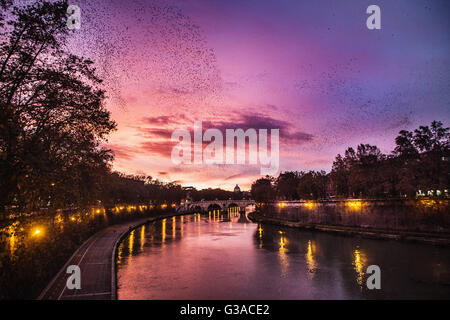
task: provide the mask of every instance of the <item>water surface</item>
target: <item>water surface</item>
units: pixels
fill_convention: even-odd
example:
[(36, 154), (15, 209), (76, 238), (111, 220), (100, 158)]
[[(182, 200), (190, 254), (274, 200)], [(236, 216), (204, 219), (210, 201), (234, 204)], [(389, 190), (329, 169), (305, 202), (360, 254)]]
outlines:
[[(235, 211), (221, 212), (216, 211), (203, 215), (198, 214), (171, 218), (145, 225), (133, 231), (120, 245), (118, 251), (118, 299), (365, 299), (450, 298), (450, 249), (428, 245), (342, 236), (252, 223)], [(381, 267), (381, 290), (368, 290), (366, 286), (366, 268), (373, 263)]]

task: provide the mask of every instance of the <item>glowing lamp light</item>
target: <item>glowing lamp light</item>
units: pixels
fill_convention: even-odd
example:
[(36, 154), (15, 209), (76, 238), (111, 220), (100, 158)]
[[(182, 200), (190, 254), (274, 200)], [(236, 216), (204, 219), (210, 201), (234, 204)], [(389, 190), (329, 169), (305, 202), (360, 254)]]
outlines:
[(349, 201), (348, 200), (347, 205), (350, 209), (352, 209), (356, 210), (361, 209), (362, 205), (362, 202), (360, 201)]
[(421, 204), (426, 207), (431, 207), (429, 208), (437, 207), (437, 202), (434, 200), (420, 200), (420, 204)]
[(278, 205), (280, 208), (283, 208), (287, 206), (287, 204), (283, 202), (279, 202)]
[(307, 202), (304, 204), (306, 208), (311, 209), (313, 209), (314, 205), (314, 203), (312, 202)]

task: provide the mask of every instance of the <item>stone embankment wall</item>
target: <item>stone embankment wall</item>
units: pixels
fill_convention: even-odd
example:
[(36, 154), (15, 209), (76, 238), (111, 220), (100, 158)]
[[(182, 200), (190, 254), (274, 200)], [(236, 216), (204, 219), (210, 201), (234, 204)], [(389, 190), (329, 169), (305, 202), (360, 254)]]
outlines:
[(259, 206), (256, 213), (262, 217), (266, 217), (313, 225), (317, 224), (386, 229), (404, 231), (450, 233), (450, 208), (448, 199), (435, 200), (431, 199), (415, 200), (364, 200), (352, 199), (350, 200), (322, 201), (310, 201), (280, 202), (272, 204), (264, 204)]

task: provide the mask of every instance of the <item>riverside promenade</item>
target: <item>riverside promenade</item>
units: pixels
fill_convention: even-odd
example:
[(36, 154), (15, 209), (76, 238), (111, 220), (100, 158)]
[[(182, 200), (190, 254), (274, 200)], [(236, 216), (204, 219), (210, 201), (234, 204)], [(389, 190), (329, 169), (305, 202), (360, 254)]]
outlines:
[[(116, 255), (116, 249), (122, 239), (127, 235), (129, 231), (137, 227), (146, 223), (174, 216), (179, 214), (173, 212), (152, 217), (148, 217), (122, 224), (110, 226), (96, 233), (87, 240), (78, 248), (39, 296), (37, 300), (116, 300), (116, 265), (115, 261)], [(66, 283), (70, 275), (66, 273), (67, 267), (71, 265), (76, 265), (80, 267), (81, 273), (81, 289), (75, 289), (71, 290), (66, 287)]]

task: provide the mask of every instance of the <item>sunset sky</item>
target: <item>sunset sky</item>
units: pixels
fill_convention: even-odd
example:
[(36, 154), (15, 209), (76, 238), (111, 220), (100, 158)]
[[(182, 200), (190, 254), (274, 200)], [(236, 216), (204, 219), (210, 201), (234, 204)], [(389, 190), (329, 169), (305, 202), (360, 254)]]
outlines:
[[(228, 1), (201, 0), (173, 1), (127, 0), (73, 0), (81, 9), (81, 29), (74, 32), (69, 44), (74, 51), (94, 60), (105, 83), (108, 97), (107, 106), (119, 128), (111, 136), (107, 145), (115, 151), (114, 169), (128, 173), (147, 174), (164, 181), (175, 181), (186, 186), (231, 188), (238, 184), (245, 189), (260, 175), (259, 165), (173, 165), (170, 156), (173, 144), (169, 141), (173, 130), (184, 128), (192, 130), (194, 121), (202, 120), (205, 128), (270, 128), (280, 128), (280, 170), (330, 170), (334, 157), (348, 147), (363, 143), (377, 144), (385, 154), (392, 150), (395, 136), (402, 129), (412, 129), (436, 119), (449, 126), (450, 86), (450, 1), (411, 0), (311, 1), (256, 0)], [(381, 7), (381, 30), (367, 30), (365, 9), (373, 3)]]

